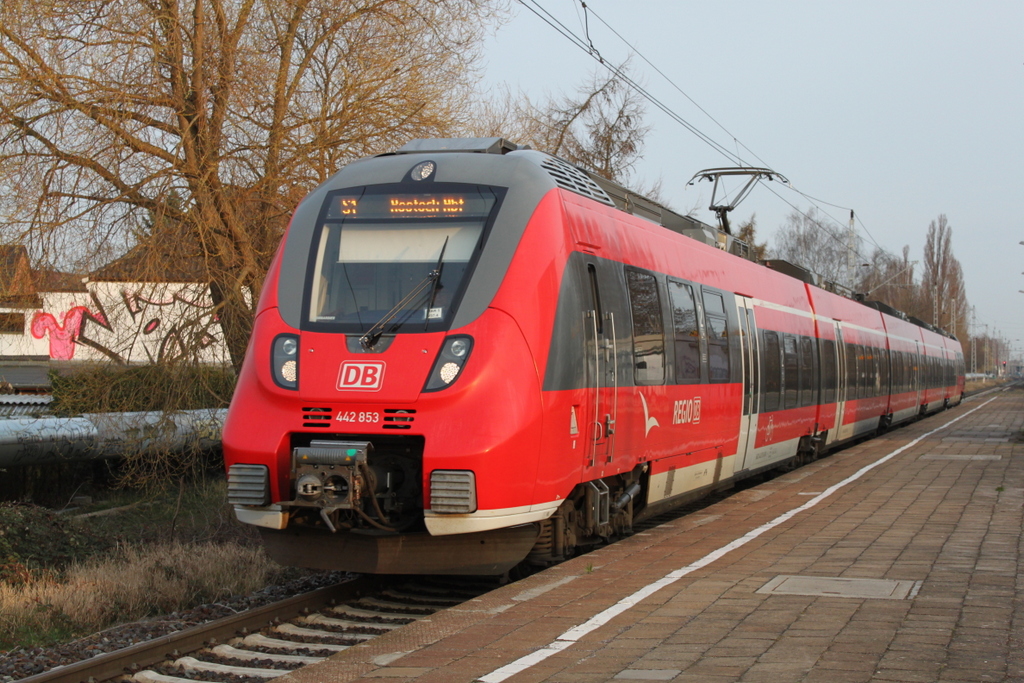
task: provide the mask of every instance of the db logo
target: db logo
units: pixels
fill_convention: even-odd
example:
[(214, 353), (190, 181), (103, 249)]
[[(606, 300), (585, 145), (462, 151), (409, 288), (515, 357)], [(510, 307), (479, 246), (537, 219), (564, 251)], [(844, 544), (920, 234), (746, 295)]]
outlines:
[(339, 390), (376, 391), (381, 389), (385, 367), (385, 363), (380, 361), (346, 361), (341, 364), (337, 388)]

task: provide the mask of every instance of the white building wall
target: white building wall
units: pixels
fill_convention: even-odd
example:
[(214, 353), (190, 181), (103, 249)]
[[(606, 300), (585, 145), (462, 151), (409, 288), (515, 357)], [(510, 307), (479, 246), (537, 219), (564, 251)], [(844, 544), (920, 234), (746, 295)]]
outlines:
[(37, 310), (0, 308), (0, 312), (25, 314), (25, 323), (23, 333), (0, 333), (0, 357), (33, 356), (65, 361), (115, 361), (144, 364), (187, 356), (205, 363), (228, 363), (229, 359), (221, 328), (213, 315), (213, 305), (208, 286), (195, 283), (151, 283), (87, 282), (87, 292), (39, 292), (43, 307)]

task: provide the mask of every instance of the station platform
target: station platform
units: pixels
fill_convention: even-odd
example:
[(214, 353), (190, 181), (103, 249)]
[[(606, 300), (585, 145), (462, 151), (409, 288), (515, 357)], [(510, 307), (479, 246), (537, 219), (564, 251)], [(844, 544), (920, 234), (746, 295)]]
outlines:
[(1024, 507), (1024, 388), (1007, 388), (975, 397), (958, 407), (898, 429), (731, 496), (704, 509), (570, 561), (275, 680), (284, 683), (308, 683), (393, 680), (438, 683), (665, 681), (710, 683), (1024, 681), (1024, 572), (1022, 566)]

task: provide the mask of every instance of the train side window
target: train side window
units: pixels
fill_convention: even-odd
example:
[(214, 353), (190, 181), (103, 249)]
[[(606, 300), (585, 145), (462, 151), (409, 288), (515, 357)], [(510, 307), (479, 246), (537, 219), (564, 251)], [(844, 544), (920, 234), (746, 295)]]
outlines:
[(626, 275), (633, 325), (634, 377), (637, 384), (661, 384), (664, 380), (665, 352), (663, 317), (656, 278), (652, 274), (627, 268)]
[(799, 370), (797, 341), (795, 337), (787, 334), (783, 336), (784, 376), (783, 382), (784, 398), (784, 408), (789, 409), (798, 407)]
[(588, 278), (591, 291), (592, 301), (596, 318), (597, 334), (603, 334), (603, 315), (597, 277), (596, 268), (594, 263), (587, 264)]
[(862, 398), (867, 398), (871, 396), (870, 388), (871, 384), (871, 370), (870, 365), (871, 361), (870, 354), (870, 348), (865, 345), (858, 345), (859, 349), (859, 357), (861, 361), (859, 365), (861, 391), (860, 389), (859, 396)]
[(870, 398), (879, 395), (879, 382), (878, 351), (877, 347), (871, 346), (866, 346), (866, 352), (867, 360), (865, 378), (867, 394)]
[(863, 378), (866, 397), (874, 397), (877, 393), (875, 389), (877, 378), (877, 372), (875, 355), (875, 347), (865, 345), (865, 364)]
[(700, 383), (701, 376), (700, 329), (696, 304), (691, 286), (671, 279), (667, 281), (672, 312), (675, 364), (675, 383), (680, 384)]
[(764, 412), (772, 412), (778, 410), (780, 405), (781, 380), (780, 347), (778, 333), (774, 331), (763, 331), (764, 350), (763, 377), (764, 397)]
[(711, 382), (728, 382), (730, 377), (729, 333), (723, 298), (720, 294), (704, 290), (703, 298), (708, 344), (709, 378)]
[(890, 368), (889, 351), (884, 348), (877, 348), (877, 354), (879, 361), (879, 371), (880, 395), (884, 395), (890, 392)]
[(882, 394), (883, 376), (883, 360), (881, 347), (870, 347), (871, 361), (869, 384), (872, 389), (872, 396), (879, 396)]
[(757, 345), (755, 337), (757, 333), (754, 317), (754, 313), (752, 309), (747, 309), (745, 318), (746, 322), (745, 332), (746, 336), (746, 342), (750, 347), (752, 353), (749, 357), (745, 351), (744, 356), (744, 360), (752, 367), (748, 367), (749, 373), (747, 376), (747, 384), (750, 396), (748, 413), (759, 412), (757, 401), (760, 391), (759, 366), (757, 361), (756, 350)]
[(809, 406), (814, 404), (814, 365), (812, 341), (810, 337), (803, 336), (799, 338), (800, 354), (800, 406)]
[(837, 376), (836, 372), (835, 341), (824, 338), (821, 342), (821, 375), (822, 403), (827, 404), (835, 403), (836, 399)]
[(846, 343), (846, 365), (847, 393), (846, 400), (854, 399), (858, 398), (859, 381), (858, 366), (857, 345), (850, 343)]

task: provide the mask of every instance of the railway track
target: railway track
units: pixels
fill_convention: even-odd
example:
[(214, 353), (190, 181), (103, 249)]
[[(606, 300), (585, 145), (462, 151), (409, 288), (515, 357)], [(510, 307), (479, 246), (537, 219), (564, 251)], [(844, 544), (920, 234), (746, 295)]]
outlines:
[(95, 683), (115, 679), (125, 683), (215, 683), (268, 680), (315, 662), (480, 595), (496, 587), (498, 583), (453, 577), (431, 577), (384, 580), (370, 577), (358, 579), (304, 594), (86, 660), (22, 679), (17, 683)]
[[(138, 644), (18, 680), (17, 683), (96, 683), (116, 679), (124, 683), (245, 683), (259, 683), (287, 673), (481, 595), (497, 587), (499, 582), (455, 576), (451, 577), (366, 577), (324, 588)], [(748, 486), (756, 485), (772, 477), (766, 473), (727, 491), (721, 491), (633, 525), (635, 534), (704, 508)], [(967, 399), (972, 400), (991, 392), (1019, 386), (1015, 383), (981, 392)]]

